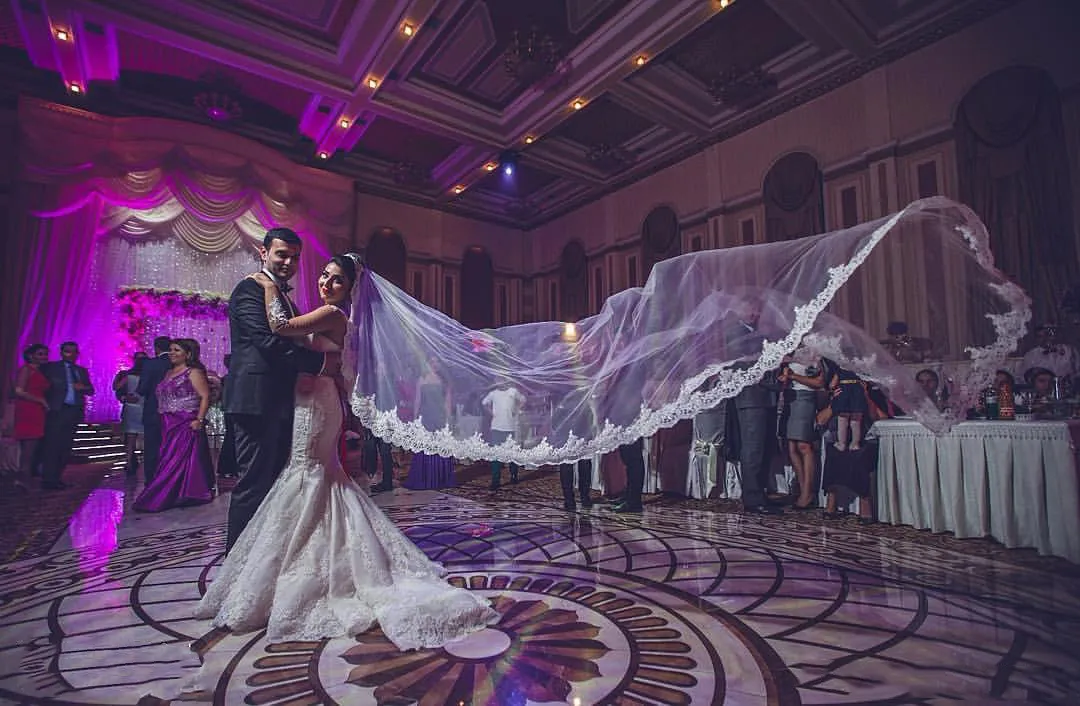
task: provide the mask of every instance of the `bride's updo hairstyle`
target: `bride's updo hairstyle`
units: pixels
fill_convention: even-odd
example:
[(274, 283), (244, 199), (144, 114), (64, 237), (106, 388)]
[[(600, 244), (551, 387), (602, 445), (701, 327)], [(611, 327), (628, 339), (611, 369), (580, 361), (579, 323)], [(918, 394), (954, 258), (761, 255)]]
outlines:
[(349, 291), (355, 285), (358, 275), (363, 265), (363, 260), (362, 256), (356, 253), (347, 253), (335, 255), (328, 261), (338, 266), (349, 281)]

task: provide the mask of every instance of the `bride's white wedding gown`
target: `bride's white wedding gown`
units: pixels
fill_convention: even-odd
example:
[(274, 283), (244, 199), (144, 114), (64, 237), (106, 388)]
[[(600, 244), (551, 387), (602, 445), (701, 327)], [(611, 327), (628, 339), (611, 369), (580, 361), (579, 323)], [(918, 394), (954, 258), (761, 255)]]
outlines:
[(229, 554), (197, 608), (198, 618), (212, 618), (215, 625), (243, 632), (266, 628), (269, 641), (313, 640), (359, 634), (378, 624), (386, 635), (400, 650), (440, 646), (496, 622), (499, 616), (482, 596), (451, 586), (442, 579), (446, 572), (406, 537), (345, 472), (338, 457), (338, 441), (343, 419), (343, 408), (332, 378), (317, 376), (312, 392), (297, 392), (290, 461)]

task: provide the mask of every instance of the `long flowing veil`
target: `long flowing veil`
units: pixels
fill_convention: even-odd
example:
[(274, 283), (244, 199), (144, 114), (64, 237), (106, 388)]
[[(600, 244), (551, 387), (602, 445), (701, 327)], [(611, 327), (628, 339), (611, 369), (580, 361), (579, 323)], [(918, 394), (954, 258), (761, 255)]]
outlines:
[[(918, 200), (892, 216), (846, 229), (796, 240), (690, 253), (656, 264), (645, 285), (609, 296), (600, 313), (569, 325), (559, 322), (543, 322), (474, 331), (406, 294), (369, 270), (355, 286), (346, 350), (347, 379), (355, 379), (350, 403), (361, 422), (383, 440), (410, 450), (469, 459), (495, 459), (529, 465), (558, 463), (604, 453), (716, 406), (777, 368), (787, 356), (813, 358), (824, 356), (882, 387), (893, 401), (933, 431), (945, 431), (962, 416), (1024, 334), (1031, 314), (1028, 296), (994, 267), (986, 228), (969, 208), (941, 197)], [(891, 320), (905, 320), (911, 331), (933, 341), (937, 359), (948, 362), (952, 385), (950, 407), (942, 412), (915, 381), (915, 370), (897, 361), (878, 340)], [(524, 397), (512, 438), (495, 445), (486, 427), (484, 401), (489, 393), (513, 387)], [(438, 399), (431, 405), (431, 390), (421, 394), (419, 380), (428, 382)]]

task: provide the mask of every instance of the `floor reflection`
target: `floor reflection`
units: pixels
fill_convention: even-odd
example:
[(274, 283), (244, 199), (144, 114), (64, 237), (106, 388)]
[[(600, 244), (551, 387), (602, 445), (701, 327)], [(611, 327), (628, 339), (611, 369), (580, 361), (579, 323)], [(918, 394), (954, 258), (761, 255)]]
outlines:
[(92, 491), (72, 518), (68, 528), (68, 535), (72, 546), (77, 553), (79, 565), (84, 573), (92, 574), (106, 564), (118, 546), (118, 530), (124, 515), (125, 491), (109, 488), (99, 488)]
[(433, 558), (444, 563), (454, 583), (487, 596), (502, 616), (500, 623), (444, 649), (399, 653), (377, 629), (353, 639), (269, 645), (260, 634), (215, 633), (189, 615), (221, 559), (227, 497), (205, 506), (148, 515), (124, 515), (125, 502), (135, 489), (111, 478), (116, 485), (95, 490), (72, 519), (66, 538), (46, 557), (6, 566), (0, 573), (0, 702), (35, 703), (42, 698), (82, 704), (138, 704), (144, 696), (174, 697), (203, 660), (217, 676), (187, 700), (216, 704), (469, 705), (546, 704), (932, 704), (1017, 702), (1068, 704), (1080, 702), (1080, 578), (1046, 569), (1019, 554), (966, 552), (967, 544), (810, 522), (801, 517), (751, 518), (682, 506), (650, 507), (639, 517), (616, 516), (603, 506), (566, 513), (543, 483), (523, 483), (498, 500), (427, 492), (379, 495), (388, 514)]

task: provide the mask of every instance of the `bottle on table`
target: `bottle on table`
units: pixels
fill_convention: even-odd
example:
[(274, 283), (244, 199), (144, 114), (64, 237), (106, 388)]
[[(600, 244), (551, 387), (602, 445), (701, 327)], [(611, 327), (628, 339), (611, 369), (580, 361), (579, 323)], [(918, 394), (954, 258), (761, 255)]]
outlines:
[(998, 405), (998, 418), (1005, 420), (1015, 420), (1015, 400), (1012, 388), (1012, 384), (1007, 380), (1000, 383), (997, 387)]
[(998, 419), (1000, 411), (999, 404), (998, 392), (996, 388), (991, 387), (986, 393), (985, 402), (987, 419)]

